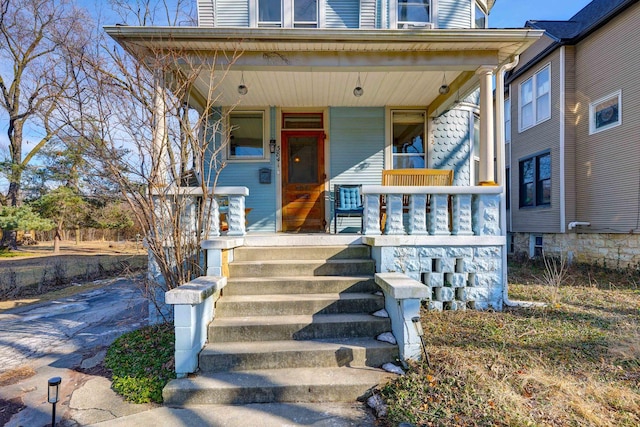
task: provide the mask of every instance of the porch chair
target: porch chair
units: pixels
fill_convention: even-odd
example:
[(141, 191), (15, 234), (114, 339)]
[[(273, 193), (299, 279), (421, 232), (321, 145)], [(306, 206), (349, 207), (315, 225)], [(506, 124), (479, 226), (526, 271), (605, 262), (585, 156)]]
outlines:
[(361, 185), (334, 185), (334, 234), (337, 234), (337, 217), (351, 217), (353, 216), (361, 218), (361, 231), (363, 227), (363, 210), (364, 212), (361, 193)]

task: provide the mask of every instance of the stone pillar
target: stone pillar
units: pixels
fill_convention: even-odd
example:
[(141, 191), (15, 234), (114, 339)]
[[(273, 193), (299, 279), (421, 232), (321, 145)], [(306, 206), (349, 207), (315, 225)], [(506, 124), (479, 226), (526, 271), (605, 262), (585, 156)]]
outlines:
[(427, 235), (428, 233), (426, 223), (426, 214), (427, 194), (415, 194), (410, 196), (409, 209), (409, 234), (414, 235)]
[(405, 234), (403, 222), (403, 194), (387, 194), (387, 203), (386, 210), (387, 218), (385, 228), (385, 234), (394, 235), (401, 235)]
[(205, 217), (207, 221), (206, 234), (205, 238), (208, 239), (214, 238), (220, 236), (220, 220), (219, 205), (217, 199), (213, 196), (209, 196), (206, 202), (205, 211)]
[(242, 236), (246, 235), (245, 216), (245, 195), (229, 195), (229, 207), (227, 216), (228, 230), (227, 236)]
[(472, 196), (469, 194), (452, 195), (452, 209), (453, 211), (452, 216), (453, 220), (452, 227), (452, 235), (473, 235), (472, 222)]
[(450, 235), (449, 225), (448, 196), (445, 194), (432, 194), (430, 198), (429, 227), (429, 233), (432, 235)]
[(496, 185), (495, 180), (495, 170), (494, 161), (495, 157), (494, 138), (494, 118), (492, 88), (492, 79), (494, 67), (490, 66), (482, 66), (475, 73), (479, 75), (480, 83), (480, 164), (479, 177), (480, 185)]
[(484, 195), (477, 195), (473, 196), (473, 230), (475, 235), (480, 236), (501, 236), (500, 223), (500, 195), (496, 194)]
[(366, 194), (364, 197), (364, 217), (363, 221), (364, 223), (363, 228), (364, 226), (363, 235), (381, 235), (380, 222), (380, 194)]

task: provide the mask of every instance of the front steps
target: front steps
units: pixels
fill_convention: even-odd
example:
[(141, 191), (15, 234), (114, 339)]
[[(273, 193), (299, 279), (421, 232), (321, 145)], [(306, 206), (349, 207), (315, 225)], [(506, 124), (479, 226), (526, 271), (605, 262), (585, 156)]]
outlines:
[(163, 391), (165, 404), (171, 406), (198, 404), (235, 404), (285, 402), (323, 402), (354, 401), (376, 385), (393, 376), (379, 369), (382, 364), (395, 361), (399, 355), (397, 346), (375, 340), (377, 335), (391, 330), (390, 319), (370, 315), (384, 307), (384, 300), (373, 280), (375, 268), (367, 246), (352, 246), (269, 248), (240, 248), (235, 250), (228, 283), (216, 305), (215, 318), (208, 330), (209, 342), (200, 354), (198, 376), (171, 381)]

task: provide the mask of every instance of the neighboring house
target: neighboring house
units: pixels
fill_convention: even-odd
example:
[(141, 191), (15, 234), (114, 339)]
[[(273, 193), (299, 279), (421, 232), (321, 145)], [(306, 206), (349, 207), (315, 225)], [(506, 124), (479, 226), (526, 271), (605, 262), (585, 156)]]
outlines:
[[(502, 118), (502, 101), (494, 112), (493, 77), (500, 83), (506, 67), (543, 33), (532, 29), (488, 29), (487, 16), (494, 2), (489, 0), (211, 0), (198, 2), (199, 27), (107, 27), (106, 32), (142, 61), (155, 53), (178, 48), (182, 55), (205, 56), (208, 61), (222, 63), (240, 53), (223, 78), (213, 81), (205, 71), (194, 84), (191, 99), (195, 106), (214, 89), (218, 103), (208, 112), (213, 122), (233, 106), (218, 135), (202, 143), (212, 148), (223, 146), (226, 163), (214, 190), (216, 195), (228, 197), (228, 231), (220, 231), (215, 211), (210, 234), (201, 246), (208, 250), (207, 276), (225, 275), (225, 259), (235, 259), (236, 252), (251, 246), (360, 244), (368, 246), (376, 273), (400, 273), (420, 291), (413, 292), (411, 286), (385, 289), (385, 302), (400, 349), (400, 357), (416, 356), (421, 351), (410, 319), (420, 311), (419, 299), (429, 299), (431, 309), (501, 309), (506, 299), (506, 242), (503, 180), (495, 172), (494, 117)], [(453, 186), (382, 187), (383, 170), (414, 167), (453, 170)], [(361, 184), (364, 201), (364, 227), (360, 233), (360, 218), (338, 218), (338, 235), (333, 235), (333, 188), (339, 184)], [(197, 298), (169, 297), (173, 303), (186, 302), (183, 327), (193, 328), (194, 322), (210, 321), (211, 309), (203, 317), (193, 303)], [(403, 347), (403, 334), (413, 334), (410, 351)], [(386, 201), (385, 226), (381, 231), (381, 199)], [(502, 151), (498, 150), (497, 170), (505, 169)], [(181, 78), (176, 71), (158, 82)], [(230, 131), (230, 145), (222, 145)], [(290, 257), (299, 251), (291, 247)], [(245, 220), (245, 207), (251, 209)], [(411, 297), (411, 304), (400, 301)]]
[(594, 0), (567, 21), (527, 21), (526, 27), (545, 30), (545, 34), (522, 55), (518, 65), (506, 78), (505, 124), (506, 132), (507, 173), (510, 190), (507, 210), (510, 251), (535, 256), (542, 252), (560, 254), (582, 261), (604, 263), (612, 267), (637, 264), (640, 244), (640, 155), (638, 139), (640, 132), (640, 87), (637, 81), (637, 73), (640, 69), (640, 56), (635, 53), (640, 40), (640, 3), (628, 0)]

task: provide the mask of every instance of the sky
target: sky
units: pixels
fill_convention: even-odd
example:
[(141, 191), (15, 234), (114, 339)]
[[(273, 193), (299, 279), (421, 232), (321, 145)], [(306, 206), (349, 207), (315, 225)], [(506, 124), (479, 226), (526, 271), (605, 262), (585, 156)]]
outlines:
[(492, 28), (514, 28), (523, 27), (527, 20), (568, 20), (585, 6), (591, 2), (588, 0), (496, 0), (495, 4), (489, 15), (489, 26)]

